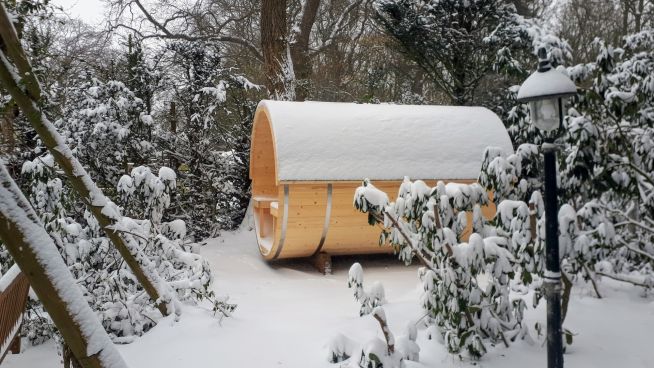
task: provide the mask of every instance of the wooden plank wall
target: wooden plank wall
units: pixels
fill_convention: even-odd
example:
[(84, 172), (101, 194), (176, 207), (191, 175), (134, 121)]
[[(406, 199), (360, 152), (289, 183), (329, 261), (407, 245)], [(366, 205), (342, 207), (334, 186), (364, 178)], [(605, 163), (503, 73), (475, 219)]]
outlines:
[[(332, 205), (328, 231), (321, 251), (334, 255), (380, 253), (392, 252), (391, 247), (379, 247), (378, 240), (381, 228), (370, 226), (367, 221), (367, 215), (358, 212), (353, 206), (354, 191), (361, 184), (357, 182), (333, 182), (332, 187)], [(327, 183), (314, 182), (310, 183), (289, 183), (289, 205), (286, 234), (279, 258), (307, 257), (313, 255), (318, 248), (323, 231), (327, 206)], [(400, 181), (379, 181), (374, 184), (389, 195), (391, 201), (396, 199)], [(280, 217), (276, 224), (276, 236), (275, 249), (279, 243), (279, 237), (281, 232), (283, 211), (283, 196), (280, 196), (279, 208)], [(485, 216), (490, 219), (496, 211), (493, 205), (482, 209)], [(468, 213), (469, 229), (465, 232), (469, 235), (471, 231), (472, 214)], [(426, 181), (429, 186), (434, 186), (436, 181)], [(470, 183), (474, 181), (457, 180), (456, 182)], [(270, 254), (266, 259), (273, 259)]]
[(252, 192), (253, 196), (270, 196), (277, 197), (279, 194), (278, 187), (276, 183), (276, 160), (275, 155), (274, 140), (270, 124), (266, 114), (263, 110), (258, 110), (256, 114), (253, 129), (250, 158), (250, 179), (252, 179)]
[(18, 351), (15, 350), (16, 345), (10, 344), (16, 337), (12, 332), (16, 332), (15, 328), (21, 324), (28, 296), (30, 285), (27, 276), (20, 271), (16, 277), (0, 295), (0, 345), (3, 349), (0, 353), (0, 364), (10, 349), (14, 353), (20, 352), (20, 340), (18, 340)]

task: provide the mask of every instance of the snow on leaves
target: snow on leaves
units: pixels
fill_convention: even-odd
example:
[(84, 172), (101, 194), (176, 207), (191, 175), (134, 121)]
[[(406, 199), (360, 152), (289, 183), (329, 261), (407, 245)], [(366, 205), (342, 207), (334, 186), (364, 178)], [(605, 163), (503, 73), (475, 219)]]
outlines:
[[(73, 200), (71, 191), (57, 176), (57, 169), (50, 155), (23, 164), (23, 174), (31, 184), (28, 193), (29, 197), (46, 228), (89, 303), (114, 341), (120, 343), (128, 343), (154, 326), (161, 316), (155, 305), (147, 298), (137, 280), (103, 232), (94, 217), (86, 210), (81, 217), (70, 209)], [(216, 311), (222, 315), (230, 314), (234, 306), (215, 296), (209, 289), (212, 278), (208, 263), (200, 256), (192, 252), (185, 239), (186, 227), (182, 220), (161, 223), (163, 213), (170, 203), (170, 194), (176, 189), (175, 172), (163, 166), (156, 177), (148, 167), (135, 167), (130, 176), (122, 176), (118, 182), (117, 189), (125, 207), (121, 208), (103, 196), (93, 199), (119, 219), (112, 229), (123, 234), (134, 254), (141, 258), (144, 265), (152, 273), (156, 272), (161, 278), (161, 284), (157, 285), (163, 300), (169, 301), (179, 311), (179, 301), (196, 303), (204, 299), (214, 302)], [(28, 329), (27, 334), (37, 342), (46, 334), (48, 321), (32, 315), (26, 325)], [(127, 211), (145, 220), (122, 216), (123, 211)]]
[(361, 316), (369, 314), (376, 308), (386, 303), (383, 285), (379, 282), (373, 283), (369, 290), (365, 290), (363, 286), (363, 269), (359, 263), (354, 263), (351, 267), (348, 274), (348, 287), (354, 289), (354, 297), (361, 305), (359, 314)]
[[(425, 265), (420, 274), (424, 290), (421, 303), (427, 314), (427, 324), (436, 326), (450, 352), (455, 353), (466, 351), (473, 357), (479, 357), (487, 351), (484, 340), (507, 341), (524, 334), (520, 301), (510, 301), (509, 296), (509, 282), (514, 274), (514, 257), (508, 248), (508, 242), (491, 231), (481, 215), (480, 205), (488, 204), (487, 193), (478, 183), (470, 185), (438, 182), (432, 189), (422, 181), (411, 181), (406, 177), (400, 188), (397, 200), (380, 207), (379, 198), (384, 198), (384, 194), (367, 181), (356, 192), (355, 203), (360, 211), (367, 212), (370, 218), (384, 226), (379, 243), (390, 243), (399, 254), (400, 259), (408, 263), (416, 257)], [(467, 242), (461, 242), (467, 227), (466, 211), (473, 211), (474, 217), (473, 222), (480, 233), (471, 233)], [(482, 275), (488, 276), (486, 281), (480, 282)]]

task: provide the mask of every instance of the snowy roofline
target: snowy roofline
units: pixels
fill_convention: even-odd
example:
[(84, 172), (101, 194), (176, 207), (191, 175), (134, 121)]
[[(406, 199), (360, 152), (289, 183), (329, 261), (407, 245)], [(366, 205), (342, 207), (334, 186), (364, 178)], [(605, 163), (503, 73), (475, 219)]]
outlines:
[(487, 146), (499, 146), (506, 152), (514, 152), (506, 129), (497, 115), (483, 107), (372, 104), (321, 102), (295, 102), (263, 100), (258, 105), (255, 123), (265, 123), (264, 115), (270, 119), (277, 158), (277, 181), (346, 181), (367, 178), (374, 180), (400, 180), (407, 176), (416, 179), (477, 179), (481, 166), (483, 152)]

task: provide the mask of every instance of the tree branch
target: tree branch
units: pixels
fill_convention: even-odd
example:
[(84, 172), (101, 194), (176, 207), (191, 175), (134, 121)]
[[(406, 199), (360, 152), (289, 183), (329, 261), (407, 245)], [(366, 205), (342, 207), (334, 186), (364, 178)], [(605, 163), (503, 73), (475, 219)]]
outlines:
[(138, 33), (143, 38), (179, 39), (190, 41), (206, 41), (210, 40), (214, 41), (232, 43), (242, 46), (254, 55), (258, 61), (263, 61), (263, 56), (255, 46), (250, 42), (244, 39), (234, 36), (214, 36), (210, 35), (198, 36), (191, 36), (187, 34), (172, 32), (167, 27), (168, 23), (174, 19), (187, 17), (189, 15), (177, 15), (172, 18), (165, 20), (163, 24), (157, 20), (155, 18), (144, 6), (140, 0), (133, 0), (133, 2), (139, 9), (145, 17), (160, 33), (156, 32), (151, 35), (144, 35), (133, 27), (120, 23), (116, 24), (112, 28), (122, 27)]
[[(402, 236), (412, 249), (412, 253), (420, 260), (422, 264), (430, 270), (436, 272), (433, 266), (426, 258), (421, 251), (417, 249), (412, 241), (398, 221), (389, 213), (383, 208), (382, 213), (390, 219), (394, 227), (399, 231)], [(377, 220), (383, 224), (383, 219), (378, 218), (377, 216)]]
[(607, 273), (600, 271), (596, 271), (596, 274), (602, 276), (610, 278), (619, 281), (633, 284), (634, 285), (642, 287), (649, 289), (652, 286), (650, 282), (637, 280), (626, 275), (615, 274), (611, 273)]
[(391, 355), (394, 353), (394, 342), (392, 336), (392, 335), (385, 319), (381, 317), (378, 313), (374, 313), (377, 311), (373, 311), (372, 315), (379, 323), (387, 343), (388, 354)]

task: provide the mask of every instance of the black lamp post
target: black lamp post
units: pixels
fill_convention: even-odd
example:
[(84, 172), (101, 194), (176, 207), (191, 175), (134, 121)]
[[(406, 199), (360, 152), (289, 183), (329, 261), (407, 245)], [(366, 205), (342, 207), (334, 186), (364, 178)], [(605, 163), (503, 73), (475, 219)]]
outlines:
[[(544, 286), (547, 303), (547, 342), (548, 368), (563, 368), (563, 360), (561, 314), (561, 278), (558, 235), (558, 218), (556, 156), (556, 146), (550, 139), (541, 145), (544, 153), (544, 170), (546, 233), (546, 269), (544, 277)], [(517, 98), (521, 102), (529, 102), (531, 122), (538, 128), (545, 131), (552, 131), (558, 129), (563, 122), (563, 110), (564, 98), (576, 95), (576, 86), (567, 76), (552, 68), (545, 48), (539, 48), (538, 53), (539, 60), (538, 69), (520, 87)]]

